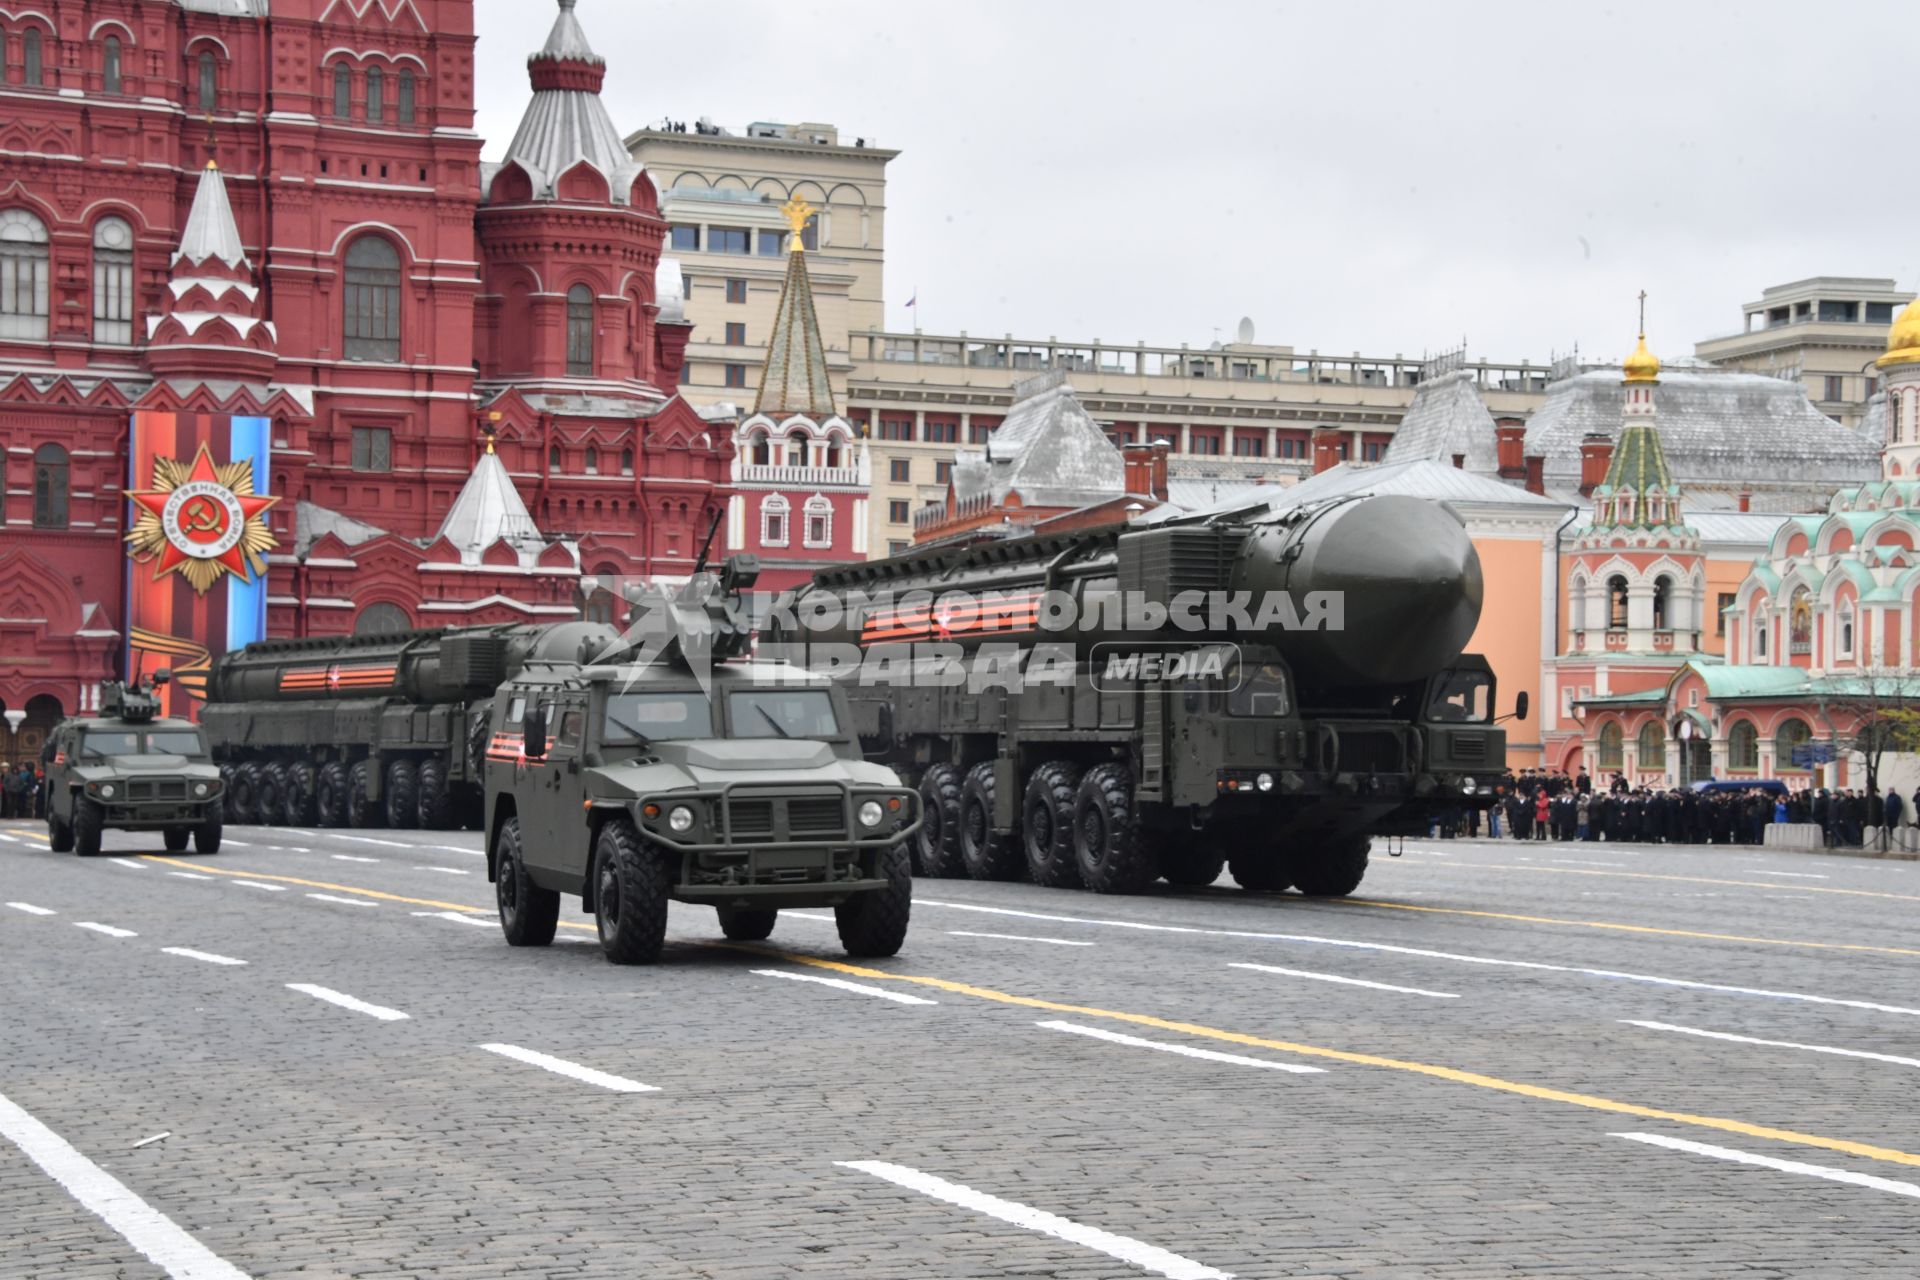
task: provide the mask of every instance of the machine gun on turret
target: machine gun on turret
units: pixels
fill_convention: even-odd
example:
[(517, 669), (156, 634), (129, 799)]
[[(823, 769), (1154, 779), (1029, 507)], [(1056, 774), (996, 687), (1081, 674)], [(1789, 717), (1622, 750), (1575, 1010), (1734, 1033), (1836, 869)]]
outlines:
[(171, 672), (162, 669), (148, 680), (130, 685), (121, 681), (107, 681), (101, 685), (101, 715), (106, 718), (115, 719), (134, 724), (150, 723), (161, 714), (159, 689), (170, 682)]

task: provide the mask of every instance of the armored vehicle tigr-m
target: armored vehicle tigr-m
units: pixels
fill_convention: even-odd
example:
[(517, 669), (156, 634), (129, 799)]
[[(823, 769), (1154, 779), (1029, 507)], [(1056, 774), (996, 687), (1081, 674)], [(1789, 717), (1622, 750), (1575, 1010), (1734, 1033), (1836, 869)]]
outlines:
[(828, 569), (775, 609), (760, 652), (827, 671), (847, 688), (866, 753), (916, 779), (926, 815), (915, 845), (917, 872), (1136, 893), (1161, 876), (1176, 885), (1209, 885), (1225, 866), (1246, 889), (1344, 896), (1360, 885), (1374, 835), (1427, 834), (1430, 823), (1493, 803), (1489, 774), (1504, 767), (1505, 733), (1496, 726), (1494, 673), (1483, 657), (1462, 653), (1480, 618), (1483, 585), (1478, 557), (1457, 514), (1437, 502), (1383, 495), (1271, 511), (1264, 501), (1223, 513), (1018, 538)]
[(726, 938), (753, 942), (769, 936), (781, 907), (833, 907), (844, 948), (858, 956), (893, 955), (905, 940), (911, 901), (910, 841), (919, 823), (918, 797), (887, 766), (863, 760), (844, 691), (829, 681), (783, 664), (742, 660), (752, 636), (737, 594), (756, 576), (751, 557), (738, 556), (720, 579), (701, 573), (672, 599), (643, 604), (625, 650), (598, 664), (534, 660), (500, 689), (494, 701), (486, 770), (488, 863), (506, 939), (515, 946), (547, 946), (555, 935), (561, 895), (576, 895), (595, 917), (604, 954), (615, 963), (651, 963), (662, 949), (669, 900), (714, 906)]
[(223, 824), (223, 785), (201, 729), (189, 721), (159, 717), (155, 687), (168, 679), (163, 671), (150, 684), (131, 688), (117, 681), (104, 684), (99, 715), (69, 718), (55, 728), (48, 741), (48, 818), (50, 847), (56, 852), (77, 851), (82, 857), (100, 854), (104, 830), (161, 831), (167, 851), (184, 852), (190, 840), (199, 854), (215, 854), (221, 845)]

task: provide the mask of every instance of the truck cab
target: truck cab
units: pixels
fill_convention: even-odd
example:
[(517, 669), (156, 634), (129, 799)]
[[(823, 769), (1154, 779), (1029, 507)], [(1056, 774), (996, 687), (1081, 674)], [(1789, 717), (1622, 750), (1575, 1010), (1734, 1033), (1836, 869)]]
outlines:
[(106, 829), (161, 833), (168, 852), (184, 852), (190, 841), (201, 855), (219, 851), (223, 827), (223, 786), (202, 729), (190, 721), (157, 717), (156, 685), (166, 683), (162, 675), (152, 684), (131, 689), (116, 682), (104, 686), (100, 716), (65, 719), (48, 738), (48, 841), (55, 852), (76, 852), (81, 856), (98, 856)]

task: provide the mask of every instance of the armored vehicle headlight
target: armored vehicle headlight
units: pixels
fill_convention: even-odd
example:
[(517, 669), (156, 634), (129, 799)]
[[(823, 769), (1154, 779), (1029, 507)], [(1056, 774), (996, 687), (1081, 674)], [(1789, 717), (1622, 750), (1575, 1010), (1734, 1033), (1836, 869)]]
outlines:
[(1256, 787), (1262, 792), (1272, 791), (1274, 784), (1274, 778), (1270, 773), (1262, 772), (1256, 776)]
[(1475, 778), (1470, 776), (1463, 779), (1462, 786), (1464, 792), (1470, 794), (1474, 793), (1477, 789), (1477, 783)]
[(885, 817), (885, 811), (883, 807), (878, 801), (870, 800), (861, 805), (858, 812), (858, 817), (862, 826), (869, 827), (877, 827), (882, 823)]
[(675, 833), (686, 833), (693, 827), (695, 820), (695, 813), (690, 807), (682, 805), (674, 808), (669, 815), (669, 826)]
[(194, 793), (197, 798), (205, 798), (209, 793), (209, 785), (205, 782), (200, 782), (195, 784)]
[(112, 799), (116, 793), (116, 787), (111, 783), (105, 783), (100, 786), (98, 794), (104, 799)]

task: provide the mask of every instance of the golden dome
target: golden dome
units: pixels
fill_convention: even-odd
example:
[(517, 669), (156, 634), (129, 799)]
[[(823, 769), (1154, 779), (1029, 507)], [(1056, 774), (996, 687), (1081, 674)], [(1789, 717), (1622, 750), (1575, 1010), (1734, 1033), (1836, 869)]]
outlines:
[(1920, 297), (1906, 306), (1896, 318), (1889, 332), (1886, 354), (1876, 362), (1881, 367), (1901, 363), (1920, 363)]
[(1644, 333), (1641, 333), (1636, 350), (1623, 363), (1624, 383), (1629, 384), (1649, 384), (1657, 382), (1661, 363), (1649, 350), (1646, 344)]

